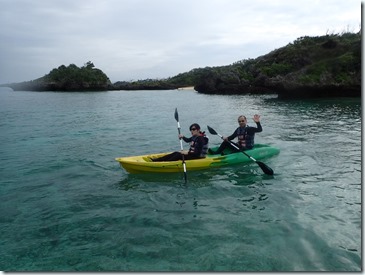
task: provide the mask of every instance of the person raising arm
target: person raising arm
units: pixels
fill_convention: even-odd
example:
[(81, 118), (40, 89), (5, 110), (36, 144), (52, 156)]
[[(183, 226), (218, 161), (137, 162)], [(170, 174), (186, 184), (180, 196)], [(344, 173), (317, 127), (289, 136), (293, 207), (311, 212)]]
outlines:
[(207, 151), (211, 154), (222, 154), (225, 148), (229, 147), (235, 152), (237, 152), (237, 149), (231, 145), (230, 141), (237, 137), (238, 141), (235, 145), (241, 149), (239, 150), (247, 150), (252, 149), (254, 145), (254, 141), (255, 133), (262, 132), (262, 127), (260, 121), (260, 115), (255, 114), (253, 118), (254, 122), (255, 122), (257, 127), (252, 127), (247, 124), (247, 118), (243, 115), (239, 116), (238, 119), (239, 127), (231, 135), (227, 137), (223, 137), (224, 141), (221, 144), (217, 151), (214, 151), (210, 149)]

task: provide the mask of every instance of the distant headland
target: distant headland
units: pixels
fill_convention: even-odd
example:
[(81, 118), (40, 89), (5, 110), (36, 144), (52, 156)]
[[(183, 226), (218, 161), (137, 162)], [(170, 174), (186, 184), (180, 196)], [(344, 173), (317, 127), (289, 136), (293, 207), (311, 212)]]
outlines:
[(122, 81), (112, 83), (107, 76), (90, 61), (80, 68), (73, 64), (68, 66), (62, 65), (41, 78), (25, 82), (0, 85), (4, 87), (9, 87), (16, 91), (20, 90), (39, 91), (89, 91), (112, 90), (149, 90), (174, 89), (193, 86), (197, 92), (211, 94), (278, 94), (279, 98), (348, 97), (361, 97), (361, 30), (357, 33), (346, 32), (339, 34), (328, 34), (323, 36), (311, 37), (307, 36), (299, 38), (292, 43), (257, 58), (242, 60), (229, 65), (223, 66), (199, 68), (165, 79), (148, 79), (128, 82)]

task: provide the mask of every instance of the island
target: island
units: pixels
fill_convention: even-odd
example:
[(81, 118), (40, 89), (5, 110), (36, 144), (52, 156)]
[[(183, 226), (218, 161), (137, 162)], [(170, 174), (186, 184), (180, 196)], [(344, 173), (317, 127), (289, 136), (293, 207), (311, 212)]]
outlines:
[(168, 90), (194, 86), (196, 92), (210, 94), (277, 94), (282, 99), (324, 97), (361, 97), (361, 30), (357, 33), (345, 32), (338, 34), (327, 34), (323, 36), (312, 37), (306, 36), (298, 38), (292, 43), (257, 58), (241, 60), (229, 65), (213, 67), (198, 68), (164, 79), (149, 79), (134, 81), (119, 81), (112, 83), (107, 76), (90, 61), (80, 68), (73, 64), (68, 66), (62, 65), (55, 69), (45, 76), (32, 81), (0, 85), (4, 87), (9, 87), (14, 90), (45, 91), (94, 91), (117, 90)]
[(316, 37), (301, 37), (286, 46), (254, 59), (242, 60), (231, 65), (206, 69), (195, 86), (195, 90), (202, 93), (215, 94), (241, 94), (245, 93), (258, 94), (275, 93), (280, 98), (332, 97), (361, 97), (361, 31), (358, 33), (352, 33), (334, 34)]

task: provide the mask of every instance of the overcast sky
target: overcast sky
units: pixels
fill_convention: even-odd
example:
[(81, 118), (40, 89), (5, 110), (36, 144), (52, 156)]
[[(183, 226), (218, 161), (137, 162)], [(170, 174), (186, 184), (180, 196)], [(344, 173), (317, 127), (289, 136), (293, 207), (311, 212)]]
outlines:
[(32, 80), (43, 76), (61, 65), (75, 64), (80, 67), (89, 61), (108, 75), (112, 82), (154, 78), (165, 78), (200, 67), (227, 65), (243, 59), (254, 58), (286, 45), (301, 36), (316, 36), (346, 31), (359, 32), (361, 25), (361, 0), (193, 0), (0, 0), (0, 83), (8, 83)]

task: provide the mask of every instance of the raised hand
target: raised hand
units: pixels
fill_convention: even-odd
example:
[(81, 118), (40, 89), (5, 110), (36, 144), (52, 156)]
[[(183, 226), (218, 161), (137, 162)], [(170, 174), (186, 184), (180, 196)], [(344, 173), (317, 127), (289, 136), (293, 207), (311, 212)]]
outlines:
[(255, 114), (253, 118), (254, 122), (257, 122), (255, 123), (260, 122), (260, 115), (256, 114)]

